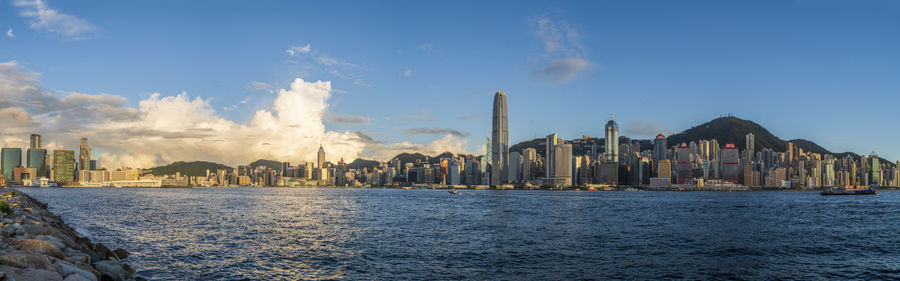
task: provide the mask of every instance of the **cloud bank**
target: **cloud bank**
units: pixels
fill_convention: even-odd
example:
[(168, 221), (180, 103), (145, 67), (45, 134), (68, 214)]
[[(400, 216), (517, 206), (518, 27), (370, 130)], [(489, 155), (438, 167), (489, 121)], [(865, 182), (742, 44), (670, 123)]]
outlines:
[(591, 64), (586, 58), (586, 52), (579, 39), (579, 33), (577, 29), (569, 24), (564, 20), (558, 19), (554, 19), (546, 15), (535, 18), (535, 23), (536, 27), (535, 36), (542, 40), (545, 50), (545, 54), (538, 61), (542, 66), (534, 72), (537, 77), (552, 83), (562, 83), (570, 81), (576, 78), (587, 69)]
[(328, 112), (328, 100), (332, 92), (331, 81), (307, 82), (300, 78), (295, 79), (288, 88), (278, 90), (271, 108), (257, 111), (248, 123), (239, 123), (220, 117), (210, 105), (209, 99), (190, 97), (186, 92), (169, 97), (156, 92), (132, 108), (124, 97), (109, 94), (53, 93), (42, 88), (37, 74), (27, 72), (15, 61), (0, 64), (0, 125), (0, 146), (27, 147), (29, 133), (43, 133), (47, 149), (76, 149), (80, 137), (88, 137), (101, 166), (111, 168), (124, 166), (146, 168), (178, 161), (205, 160), (233, 165), (242, 165), (261, 158), (281, 161), (302, 162), (314, 161), (319, 144), (325, 146), (328, 161), (344, 160), (349, 161), (359, 157), (381, 160), (386, 160), (400, 152), (432, 153), (438, 151), (466, 152), (466, 140), (450, 134), (424, 145), (407, 142), (387, 144), (355, 132), (327, 131), (323, 122), (328, 117), (339, 116), (350, 124), (367, 118), (349, 115), (334, 115)]

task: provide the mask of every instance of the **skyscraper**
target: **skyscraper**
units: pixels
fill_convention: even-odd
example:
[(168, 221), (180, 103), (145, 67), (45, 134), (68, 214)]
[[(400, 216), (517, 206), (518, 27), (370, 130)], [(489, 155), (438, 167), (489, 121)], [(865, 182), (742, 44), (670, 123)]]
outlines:
[(17, 168), (22, 168), (22, 152), (21, 148), (3, 148), (0, 151), (0, 169), (4, 178), (8, 182), (13, 181), (14, 177), (14, 170)]
[(750, 162), (754, 161), (755, 149), (755, 137), (753, 133), (748, 133), (745, 137), (746, 148), (747, 152), (747, 158)]
[(91, 147), (89, 146), (87, 138), (81, 138), (80, 143), (79, 159), (78, 168), (80, 170), (91, 170), (90, 164), (91, 156)]
[(49, 170), (47, 166), (47, 149), (28, 149), (26, 153), (27, 155), (27, 168), (34, 168), (36, 172), (35, 177), (49, 177)]
[(619, 137), (619, 128), (616, 122), (612, 118), (612, 114), (609, 121), (605, 127), (605, 143), (606, 141), (605, 149), (606, 159), (605, 157), (607, 163), (618, 163)]
[(527, 182), (535, 178), (536, 171), (535, 167), (537, 163), (536, 153), (536, 149), (532, 148), (524, 148), (522, 156), (523, 156), (522, 179), (523, 181)]
[(690, 146), (683, 143), (676, 148), (676, 162), (677, 184), (682, 184), (689, 183), (692, 177), (691, 172), (692, 167), (691, 158), (691, 151)]
[(73, 150), (53, 150), (53, 179), (57, 182), (63, 184), (75, 182), (75, 155)]
[(664, 135), (660, 134), (654, 139), (653, 161), (658, 163), (659, 162), (667, 159), (666, 155), (667, 145), (667, 141)]
[(555, 147), (558, 143), (558, 139), (557, 134), (554, 133), (547, 136), (545, 142), (545, 155), (544, 162), (545, 172), (544, 176), (547, 178), (552, 178), (555, 174), (555, 161), (554, 155)]
[(492, 124), (492, 162), (491, 181), (490, 185), (500, 185), (508, 182), (508, 124), (507, 98), (504, 92), (499, 91), (494, 96)]
[[(722, 151), (723, 156), (722, 161), (722, 173), (723, 181), (738, 184), (741, 171), (739, 160), (739, 155), (738, 148), (733, 144), (726, 144), (725, 148)], [(750, 185), (752, 184), (745, 183), (745, 185)]]
[(317, 154), (317, 168), (322, 169), (324, 168), (325, 158), (326, 157), (324, 148), (323, 148), (321, 144)]
[(555, 183), (565, 186), (572, 186), (573, 166), (573, 157), (572, 144), (565, 143), (563, 144), (557, 144), (554, 148), (554, 157), (555, 175), (552, 177), (555, 178)]
[(30, 149), (40, 149), (42, 145), (41, 140), (41, 135), (37, 134), (31, 134), (30, 139)]

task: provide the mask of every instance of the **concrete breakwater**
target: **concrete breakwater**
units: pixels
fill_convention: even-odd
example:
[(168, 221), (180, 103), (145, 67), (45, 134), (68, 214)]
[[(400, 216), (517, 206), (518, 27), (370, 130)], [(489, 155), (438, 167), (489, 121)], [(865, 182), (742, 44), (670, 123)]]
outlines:
[(71, 281), (136, 280), (133, 276), (134, 270), (120, 260), (129, 256), (127, 251), (121, 249), (111, 250), (101, 243), (93, 243), (65, 224), (60, 217), (48, 211), (46, 205), (15, 189), (0, 189), (0, 238), (0, 280), (60, 280)]

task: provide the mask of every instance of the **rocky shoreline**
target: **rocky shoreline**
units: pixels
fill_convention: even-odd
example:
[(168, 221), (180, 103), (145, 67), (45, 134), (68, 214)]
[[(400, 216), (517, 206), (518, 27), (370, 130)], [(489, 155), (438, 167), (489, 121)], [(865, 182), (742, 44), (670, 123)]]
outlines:
[(67, 281), (144, 280), (139, 277), (133, 278), (134, 269), (121, 261), (130, 254), (122, 249), (111, 250), (101, 243), (93, 243), (65, 224), (60, 217), (48, 211), (46, 205), (15, 189), (5, 188), (0, 190), (0, 219), (0, 237), (0, 281), (9, 280), (62, 280)]

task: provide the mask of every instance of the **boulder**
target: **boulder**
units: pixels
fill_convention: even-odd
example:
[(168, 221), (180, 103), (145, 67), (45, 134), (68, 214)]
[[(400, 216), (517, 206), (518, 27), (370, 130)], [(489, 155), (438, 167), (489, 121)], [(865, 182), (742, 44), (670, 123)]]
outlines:
[(93, 264), (95, 269), (101, 274), (101, 280), (109, 278), (115, 281), (122, 281), (130, 279), (130, 276), (124, 268), (120, 262), (112, 260), (107, 260), (103, 261), (100, 261)]
[(62, 249), (66, 248), (66, 244), (63, 241), (63, 240), (55, 236), (47, 235), (39, 235), (34, 237), (34, 239), (48, 242), (60, 249)]
[(74, 274), (68, 276), (62, 281), (91, 281), (91, 279), (87, 279), (80, 275)]
[(102, 243), (96, 243), (93, 248), (101, 257), (103, 259), (113, 259), (117, 261), (120, 260), (116, 254)]
[(66, 262), (60, 261), (56, 263), (57, 272), (62, 276), (68, 277), (71, 275), (80, 275), (84, 278), (91, 281), (97, 281), (98, 277), (93, 273), (80, 268), (72, 264)]
[(119, 248), (113, 251), (113, 252), (119, 259), (123, 259), (128, 257), (130, 254), (129, 252), (123, 249)]
[(12, 250), (8, 249), (0, 252), (0, 264), (16, 267), (23, 268), (51, 269), (55, 269), (49, 257), (37, 253)]
[(62, 276), (58, 273), (54, 271), (47, 270), (41, 269), (33, 269), (29, 268), (25, 269), (17, 270), (16, 274), (17, 276), (16, 280), (34, 280), (57, 281), (61, 281), (63, 280)]
[(62, 251), (52, 243), (46, 241), (34, 239), (28, 239), (23, 242), (19, 247), (19, 251), (24, 251), (38, 253), (51, 256), (57, 258), (61, 259), (64, 257)]

